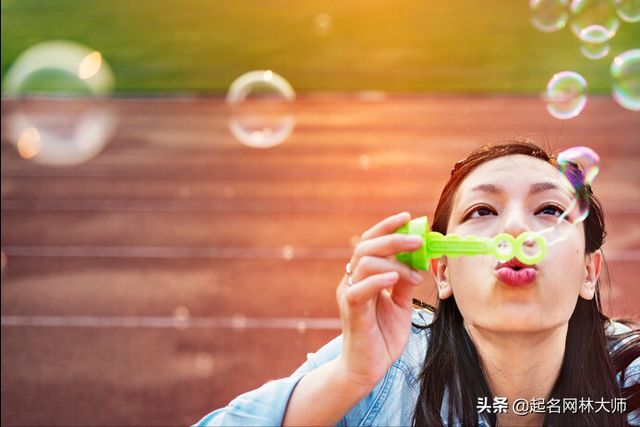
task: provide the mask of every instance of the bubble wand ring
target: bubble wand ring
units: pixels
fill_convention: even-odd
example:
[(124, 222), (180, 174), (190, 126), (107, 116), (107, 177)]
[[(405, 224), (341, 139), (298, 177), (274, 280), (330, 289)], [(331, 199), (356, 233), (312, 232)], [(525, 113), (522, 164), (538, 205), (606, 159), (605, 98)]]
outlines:
[[(396, 255), (400, 261), (414, 268), (429, 271), (429, 259), (438, 258), (442, 256), (455, 257), (462, 255), (472, 256), (477, 255), (493, 255), (498, 259), (504, 261), (516, 258), (522, 263), (530, 265), (535, 264), (545, 257), (547, 245), (543, 236), (538, 233), (531, 231), (524, 232), (516, 238), (509, 234), (503, 233), (497, 235), (493, 238), (470, 236), (463, 237), (455, 234), (443, 235), (441, 233), (428, 231), (428, 221), (426, 216), (412, 220), (398, 229), (396, 233), (421, 235), (425, 243), (416, 251), (400, 253)], [(524, 250), (524, 246), (530, 242), (535, 242), (539, 248), (536, 254), (528, 255)]]

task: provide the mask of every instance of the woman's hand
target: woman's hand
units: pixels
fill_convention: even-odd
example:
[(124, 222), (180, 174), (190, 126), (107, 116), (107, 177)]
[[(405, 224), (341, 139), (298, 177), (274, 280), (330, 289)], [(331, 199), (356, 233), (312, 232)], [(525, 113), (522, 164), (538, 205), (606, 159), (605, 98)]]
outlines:
[[(336, 292), (341, 315), (343, 333), (343, 348), (339, 357), (324, 364), (304, 376), (296, 386), (289, 400), (282, 425), (334, 425), (373, 389), (406, 347), (411, 329), (412, 294), (414, 286), (421, 282), (422, 277), (414, 270), (390, 257), (397, 253), (416, 250), (422, 245), (422, 237), (394, 233), (400, 226), (409, 221), (410, 216), (407, 212), (385, 219), (363, 234), (351, 260), (352, 275), (343, 278)], [(352, 287), (348, 282), (349, 278), (354, 282)]]
[[(391, 257), (398, 253), (417, 250), (424, 242), (420, 236), (393, 233), (402, 225), (410, 220), (410, 215), (405, 212), (385, 219), (364, 233), (354, 252), (350, 262), (352, 276), (345, 275), (337, 290), (337, 298), (341, 316), (344, 339), (342, 351), (338, 360), (347, 379), (360, 387), (372, 389), (384, 376), (406, 347), (411, 329), (412, 296), (414, 287), (422, 281), (422, 276), (415, 270)], [(349, 277), (354, 285), (349, 286)]]

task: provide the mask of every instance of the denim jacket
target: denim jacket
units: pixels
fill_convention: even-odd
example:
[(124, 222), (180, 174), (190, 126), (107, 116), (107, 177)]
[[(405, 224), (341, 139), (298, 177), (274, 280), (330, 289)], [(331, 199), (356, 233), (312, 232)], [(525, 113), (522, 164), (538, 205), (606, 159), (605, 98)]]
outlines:
[[(426, 353), (429, 330), (412, 327), (412, 332), (404, 352), (392, 366), (384, 377), (367, 397), (361, 401), (339, 422), (337, 426), (407, 426), (412, 425), (413, 416), (419, 393), (419, 383), (418, 378)], [(195, 426), (281, 426), (289, 399), (295, 387), (302, 377), (316, 368), (336, 358), (342, 349), (342, 336), (339, 336), (315, 353), (308, 354), (306, 362), (289, 377), (269, 382), (257, 389), (237, 397), (226, 407), (212, 412), (199, 421)], [(625, 387), (640, 380), (640, 359), (636, 359), (627, 370)], [(414, 310), (413, 315), (413, 322), (417, 324), (429, 324), (433, 317), (431, 313), (423, 310)], [(635, 411), (627, 416), (631, 425), (640, 425), (640, 411)], [(629, 329), (620, 324), (614, 324), (613, 329), (609, 328), (607, 333), (620, 333)], [(441, 415), (443, 422), (447, 424), (447, 404), (445, 400), (442, 406)], [(488, 427), (486, 420), (479, 413), (479, 427)]]

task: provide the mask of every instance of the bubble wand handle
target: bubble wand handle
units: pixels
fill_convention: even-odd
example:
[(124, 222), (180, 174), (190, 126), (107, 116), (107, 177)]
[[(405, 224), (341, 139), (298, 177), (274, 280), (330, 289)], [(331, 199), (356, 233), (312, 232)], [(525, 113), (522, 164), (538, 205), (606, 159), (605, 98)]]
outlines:
[[(396, 254), (398, 259), (411, 267), (427, 271), (429, 267), (429, 259), (438, 258), (442, 256), (455, 257), (462, 255), (472, 256), (477, 255), (494, 255), (497, 259), (506, 261), (515, 257), (524, 264), (534, 264), (540, 261), (546, 254), (546, 240), (538, 233), (530, 231), (521, 234), (516, 238), (509, 234), (501, 233), (491, 239), (486, 237), (467, 236), (463, 237), (455, 234), (443, 235), (441, 233), (428, 231), (428, 221), (426, 217), (420, 217), (409, 222), (398, 229), (396, 233), (421, 235), (425, 243), (416, 251)], [(524, 244), (531, 241), (536, 242), (538, 251), (534, 254), (529, 254), (524, 251)]]

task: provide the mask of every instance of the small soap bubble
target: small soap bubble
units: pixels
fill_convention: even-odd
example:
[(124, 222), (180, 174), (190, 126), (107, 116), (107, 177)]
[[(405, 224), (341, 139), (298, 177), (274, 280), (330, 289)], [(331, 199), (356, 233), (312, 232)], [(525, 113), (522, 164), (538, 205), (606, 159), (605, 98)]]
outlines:
[(581, 113), (587, 102), (587, 82), (580, 74), (570, 71), (564, 71), (554, 75), (548, 83), (545, 98), (547, 110), (553, 117), (564, 120), (575, 117)]
[(215, 366), (215, 362), (213, 357), (210, 353), (206, 352), (199, 352), (195, 355), (194, 364), (194, 369), (197, 375), (203, 377), (209, 377), (213, 373)]
[(582, 221), (587, 217), (589, 209), (589, 200), (588, 189), (599, 172), (600, 158), (594, 151), (587, 147), (574, 147), (560, 153), (557, 158), (558, 167), (569, 189), (574, 192), (575, 196), (573, 201), (560, 218), (567, 218), (574, 224)]
[(297, 329), (298, 333), (302, 334), (306, 332), (307, 327), (305, 322), (303, 321), (299, 321), (297, 325)]
[(612, 93), (613, 97), (618, 104), (627, 109), (634, 111), (640, 111), (640, 49), (632, 49), (621, 54), (615, 57), (611, 64), (610, 71), (612, 78)]
[(35, 45), (23, 52), (8, 69), (3, 82), (4, 95), (16, 102), (11, 103), (12, 110), (7, 116), (7, 131), (10, 140), (15, 143), (21, 157), (42, 164), (61, 166), (80, 164), (96, 156), (107, 144), (115, 131), (116, 120), (112, 110), (107, 104), (105, 97), (111, 93), (115, 81), (111, 70), (101, 53), (79, 44), (66, 41), (50, 41)]
[(241, 331), (247, 328), (247, 320), (246, 316), (242, 313), (237, 313), (233, 315), (231, 323), (232, 324), (232, 328)]
[(282, 252), (282, 258), (286, 261), (290, 261), (294, 256), (294, 250), (292, 246), (288, 245), (287, 245), (283, 247)]
[(174, 311), (173, 322), (173, 326), (177, 329), (181, 330), (185, 329), (188, 325), (190, 318), (190, 312), (188, 308), (184, 306), (178, 306)]
[(562, 180), (573, 195), (573, 199), (558, 218), (557, 222), (549, 228), (539, 232), (546, 240), (548, 246), (565, 240), (569, 235), (573, 227), (586, 219), (589, 213), (589, 188), (600, 171), (600, 159), (597, 153), (588, 147), (572, 147), (560, 153), (557, 157), (557, 166)]
[(232, 135), (240, 142), (250, 147), (265, 148), (276, 146), (286, 140), (292, 133), (295, 126), (295, 116), (293, 112), (294, 90), (284, 78), (270, 70), (254, 71), (242, 75), (232, 83), (227, 94), (226, 101), (231, 107), (231, 116), (228, 123)]
[(583, 56), (589, 59), (596, 60), (601, 59), (607, 56), (610, 52), (610, 46), (608, 42), (600, 43), (582, 42), (580, 49)]
[(361, 170), (366, 171), (370, 170), (371, 168), (371, 160), (369, 156), (367, 155), (361, 155), (359, 159), (359, 166)]
[(325, 37), (331, 34), (333, 30), (333, 19), (331, 15), (327, 13), (318, 13), (313, 19), (313, 28), (315, 34), (321, 37)]
[(620, 25), (615, 9), (611, 3), (607, 0), (572, 0), (570, 8), (571, 13), (570, 26), (573, 33), (582, 41), (594, 43), (603, 43), (612, 38), (616, 33)]
[[(598, 154), (590, 148), (579, 146), (567, 149), (560, 153), (557, 157), (558, 168), (563, 174), (571, 185), (573, 189), (578, 190), (585, 186), (590, 186), (599, 172), (600, 159)], [(573, 169), (568, 166), (575, 166)]]
[(615, 0), (616, 11), (619, 17), (623, 20), (627, 22), (634, 23), (640, 21), (640, 0)]
[(17, 148), (19, 153), (21, 157), (26, 159), (30, 159), (38, 154), (42, 148), (42, 144), (41, 140), (40, 133), (35, 127), (29, 127), (22, 132), (18, 138), (17, 144)]
[(568, 0), (529, 0), (530, 20), (533, 26), (540, 31), (545, 32), (552, 32), (557, 31), (565, 27), (569, 18)]

